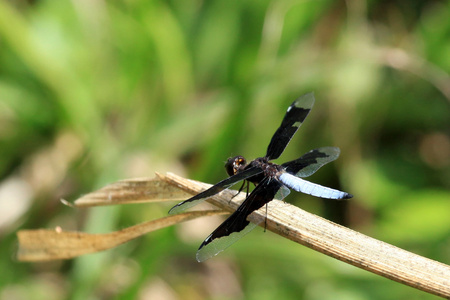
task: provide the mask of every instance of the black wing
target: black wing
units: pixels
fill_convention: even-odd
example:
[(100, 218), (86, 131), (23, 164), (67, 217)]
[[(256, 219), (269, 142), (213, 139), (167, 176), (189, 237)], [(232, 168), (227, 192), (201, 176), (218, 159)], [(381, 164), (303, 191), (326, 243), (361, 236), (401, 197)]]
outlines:
[(315, 100), (313, 93), (309, 93), (302, 96), (292, 103), (287, 110), (286, 114), (280, 126), (274, 134), (268, 147), (266, 157), (270, 160), (278, 158), (282, 153), (295, 133), (301, 125), (305, 119), (312, 108)]
[(176, 205), (169, 210), (169, 214), (176, 214), (181, 212), (196, 205), (210, 197), (233, 185), (239, 181), (243, 180), (263, 172), (260, 168), (252, 167), (221, 181), (208, 189)]
[(247, 216), (273, 199), (282, 185), (280, 182), (271, 178), (264, 178), (247, 198), (232, 215), (221, 224), (214, 232), (209, 235), (201, 245), (196, 255), (197, 261), (201, 262), (210, 258), (216, 255), (244, 236), (246, 234), (255, 228), (258, 225), (247, 221)]
[(323, 147), (321, 148), (315, 149), (308, 152), (299, 158), (295, 160), (282, 164), (286, 172), (293, 174), (300, 177), (307, 177), (313, 174), (320, 168), (324, 165), (332, 161), (336, 160), (339, 156), (340, 152), (339, 148), (335, 147)]

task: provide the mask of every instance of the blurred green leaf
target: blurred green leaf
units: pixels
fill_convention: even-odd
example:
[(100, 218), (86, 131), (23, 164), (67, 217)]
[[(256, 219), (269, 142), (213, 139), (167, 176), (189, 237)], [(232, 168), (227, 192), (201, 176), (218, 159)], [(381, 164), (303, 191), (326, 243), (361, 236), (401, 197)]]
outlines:
[(448, 191), (430, 190), (423, 190), (421, 191), (411, 192), (391, 204), (389, 208), (385, 212), (380, 222), (379, 234), (387, 240), (395, 241), (401, 243), (430, 243), (444, 239), (448, 237), (450, 233), (450, 220), (449, 216), (450, 208), (450, 194)]

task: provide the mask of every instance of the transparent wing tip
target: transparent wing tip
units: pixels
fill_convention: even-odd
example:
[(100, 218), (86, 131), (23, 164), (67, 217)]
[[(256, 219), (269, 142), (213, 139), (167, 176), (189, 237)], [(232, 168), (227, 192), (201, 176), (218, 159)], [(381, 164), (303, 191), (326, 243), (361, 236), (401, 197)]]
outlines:
[(212, 253), (199, 250), (196, 254), (196, 258), (197, 262), (203, 262), (215, 256), (221, 252), (223, 251), (220, 251), (216, 253)]
[(184, 203), (179, 203), (181, 204), (178, 204), (171, 208), (168, 213), (170, 215), (174, 215), (182, 212), (188, 208), (190, 208), (185, 205), (182, 204)]
[(178, 213), (178, 210), (176, 208), (178, 207), (174, 206), (176, 207), (172, 207), (168, 212), (169, 215), (173, 215)]
[(307, 109), (311, 109), (313, 107), (315, 100), (314, 94), (315, 93), (311, 92), (310, 93), (300, 96), (296, 102), (295, 106), (298, 107)]

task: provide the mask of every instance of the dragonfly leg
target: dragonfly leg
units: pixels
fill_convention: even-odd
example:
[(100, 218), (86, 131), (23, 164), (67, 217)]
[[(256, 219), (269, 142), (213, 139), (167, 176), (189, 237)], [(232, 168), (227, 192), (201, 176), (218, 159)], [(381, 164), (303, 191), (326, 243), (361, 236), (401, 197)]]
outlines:
[(232, 197), (229, 201), (228, 203), (230, 203), (232, 199), (234, 199), (244, 188), (245, 186), (246, 188), (246, 197), (248, 197), (249, 190), (249, 186), (247, 181), (245, 180), (244, 180), (241, 186), (236, 194), (232, 196)]
[(267, 219), (268, 207), (268, 203), (265, 204), (266, 212), (265, 217), (264, 232), (266, 232), (267, 224)]

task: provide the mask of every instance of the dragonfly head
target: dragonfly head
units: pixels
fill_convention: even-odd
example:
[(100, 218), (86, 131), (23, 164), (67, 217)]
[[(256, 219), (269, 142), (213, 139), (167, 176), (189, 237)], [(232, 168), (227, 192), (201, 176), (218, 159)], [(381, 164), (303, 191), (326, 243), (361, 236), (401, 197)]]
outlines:
[(236, 157), (229, 158), (226, 163), (225, 166), (226, 171), (229, 176), (235, 175), (236, 174), (241, 170), (243, 170), (247, 164), (245, 158), (242, 156), (234, 156)]

